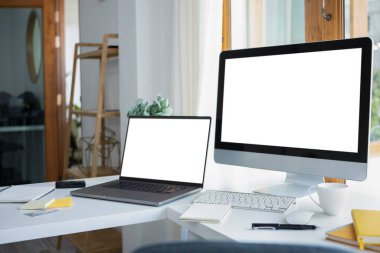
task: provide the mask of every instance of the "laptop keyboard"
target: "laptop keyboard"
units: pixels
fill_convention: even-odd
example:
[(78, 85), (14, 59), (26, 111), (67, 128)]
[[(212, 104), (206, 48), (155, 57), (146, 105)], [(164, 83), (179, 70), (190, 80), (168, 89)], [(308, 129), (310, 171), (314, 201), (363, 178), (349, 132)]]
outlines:
[(158, 193), (162, 193), (171, 194), (181, 190), (185, 188), (186, 187), (174, 185), (161, 184), (151, 183), (136, 182), (124, 181), (119, 181), (119, 182), (115, 184), (109, 185), (106, 187), (121, 189), (125, 190), (138, 191), (147, 192)]

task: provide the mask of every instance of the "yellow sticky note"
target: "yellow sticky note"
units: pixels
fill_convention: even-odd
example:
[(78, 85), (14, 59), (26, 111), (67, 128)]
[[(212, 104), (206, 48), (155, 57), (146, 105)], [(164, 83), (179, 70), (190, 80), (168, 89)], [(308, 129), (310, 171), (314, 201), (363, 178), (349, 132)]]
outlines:
[(56, 208), (71, 207), (73, 203), (72, 201), (72, 197), (67, 197), (63, 198), (57, 199), (52, 203), (46, 208)]

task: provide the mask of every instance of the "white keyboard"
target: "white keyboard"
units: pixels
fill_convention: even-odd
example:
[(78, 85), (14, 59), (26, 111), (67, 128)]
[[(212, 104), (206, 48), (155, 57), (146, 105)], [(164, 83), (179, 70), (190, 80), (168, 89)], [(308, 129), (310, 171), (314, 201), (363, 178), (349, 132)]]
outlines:
[(193, 203), (218, 204), (225, 204), (230, 205), (234, 208), (248, 209), (260, 211), (264, 211), (284, 213), (295, 203), (296, 198), (294, 197), (272, 195), (254, 192), (255, 193), (242, 193), (238, 192), (222, 191), (208, 190), (194, 200), (193, 199)]

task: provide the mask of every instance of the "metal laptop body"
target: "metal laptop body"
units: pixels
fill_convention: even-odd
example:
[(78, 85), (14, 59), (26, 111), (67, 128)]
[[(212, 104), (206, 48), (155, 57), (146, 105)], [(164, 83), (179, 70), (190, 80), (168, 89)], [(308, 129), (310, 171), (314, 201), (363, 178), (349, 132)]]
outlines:
[[(131, 116), (128, 123), (127, 131), (124, 148), (121, 173), (119, 180), (109, 182), (72, 191), (70, 195), (77, 196), (156, 206), (159, 206), (194, 193), (201, 190), (203, 188), (211, 121), (210, 117), (175, 116), (163, 117), (153, 117)], [(138, 184), (144, 183), (151, 184), (169, 185), (175, 188), (175, 191), (159, 192), (152, 192), (144, 190), (132, 190), (121, 189), (120, 186), (127, 183)]]

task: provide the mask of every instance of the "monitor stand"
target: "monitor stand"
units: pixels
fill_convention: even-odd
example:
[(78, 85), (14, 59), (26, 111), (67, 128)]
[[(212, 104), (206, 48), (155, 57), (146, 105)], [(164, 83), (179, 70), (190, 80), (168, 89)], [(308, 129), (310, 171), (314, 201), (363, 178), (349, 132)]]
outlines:
[(308, 190), (311, 186), (319, 184), (324, 182), (323, 177), (301, 174), (291, 173), (287, 173), (285, 181), (283, 184), (277, 185), (270, 187), (257, 190), (254, 192), (259, 192), (269, 194), (284, 196), (291, 196), (299, 198), (303, 197), (308, 195)]

